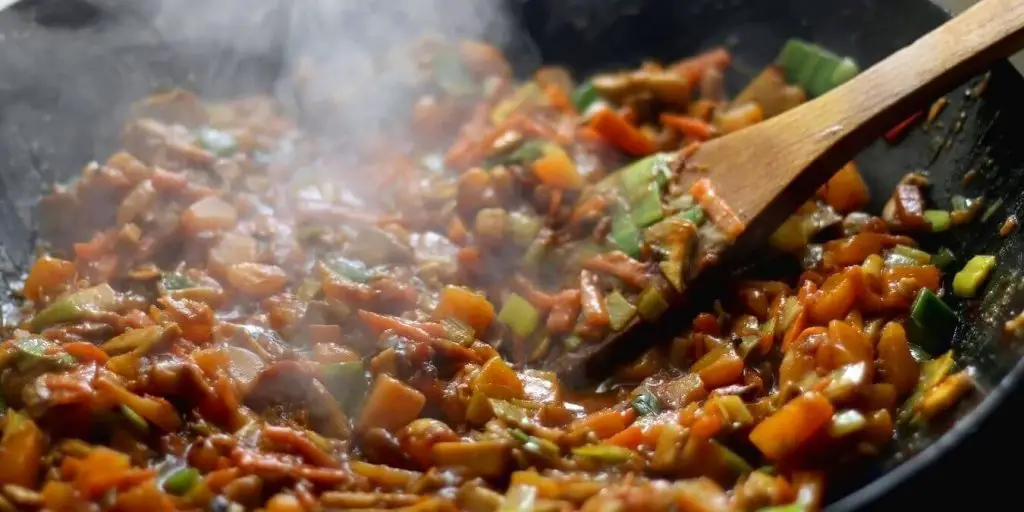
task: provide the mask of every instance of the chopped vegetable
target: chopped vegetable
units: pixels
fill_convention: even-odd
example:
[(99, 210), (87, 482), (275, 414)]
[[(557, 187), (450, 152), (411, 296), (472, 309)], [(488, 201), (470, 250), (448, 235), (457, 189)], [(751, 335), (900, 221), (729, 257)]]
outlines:
[(814, 393), (807, 393), (794, 399), (757, 425), (750, 434), (750, 441), (770, 460), (783, 460), (802, 448), (807, 441), (830, 421), (833, 413), (833, 407), (823, 395)]
[(184, 495), (189, 492), (192, 488), (200, 482), (201, 478), (199, 471), (191, 467), (186, 467), (178, 470), (171, 474), (164, 482), (164, 489), (173, 494), (180, 496)]
[(495, 316), (493, 305), (482, 295), (462, 287), (449, 285), (442, 291), (440, 300), (432, 315), (436, 319), (452, 318), (471, 328), (475, 335), (483, 335), (487, 330)]
[(924, 217), (930, 226), (933, 232), (942, 232), (948, 230), (952, 224), (952, 220), (950, 213), (944, 210), (924, 210)]
[(638, 301), (637, 308), (640, 317), (648, 321), (652, 321), (656, 319), (669, 308), (669, 304), (658, 287), (652, 284), (643, 290)]
[(950, 249), (942, 246), (931, 259), (931, 263), (940, 269), (944, 269), (957, 259)]
[(364, 432), (372, 428), (382, 428), (389, 431), (396, 431), (409, 423), (417, 417), (425, 404), (426, 400), (423, 394), (388, 375), (382, 375), (377, 377), (360, 414), (357, 424), (357, 429)]
[(618, 331), (623, 330), (636, 315), (637, 308), (631, 304), (620, 292), (616, 291), (606, 296), (606, 305), (608, 310), (611, 328)]
[(575, 456), (596, 460), (608, 464), (619, 464), (627, 461), (636, 456), (633, 451), (619, 446), (608, 444), (601, 444), (599, 445), (588, 445), (575, 448), (572, 451)]
[(507, 326), (517, 335), (524, 338), (532, 334), (539, 324), (540, 316), (536, 308), (525, 299), (514, 293), (507, 296), (497, 317), (498, 321)]
[(204, 126), (199, 129), (197, 138), (202, 147), (219, 157), (228, 157), (235, 153), (238, 149), (238, 141), (234, 136), (227, 132), (210, 127)]
[(813, 97), (820, 95), (843, 83), (859, 73), (859, 68), (854, 60), (847, 58), (841, 58), (833, 53), (816, 45), (796, 39), (790, 39), (784, 46), (776, 60), (777, 64), (782, 67), (785, 72), (788, 81), (799, 84)]
[(35, 315), (30, 322), (32, 330), (37, 331), (52, 325), (79, 320), (90, 313), (110, 310), (117, 306), (119, 302), (118, 294), (107, 284), (102, 284), (94, 287), (79, 290), (59, 300)]
[(657, 414), (661, 411), (661, 408), (658, 399), (654, 395), (647, 391), (644, 391), (639, 394), (633, 399), (631, 404), (633, 408), (639, 416), (649, 416)]
[[(317, 63), (295, 70), (296, 104), (287, 108), (266, 95), (208, 104), (184, 90), (151, 98), (130, 113), (120, 152), (83, 168), (79, 179), (54, 187), (40, 203), (42, 246), (61, 258), (41, 255), (26, 276), (22, 303), (7, 306), (0, 350), (0, 510), (308, 510), (678, 510), (688, 512), (821, 510), (828, 473), (887, 449), (894, 436), (929, 425), (974, 388), (973, 368), (946, 351), (959, 317), (944, 302), (942, 267), (954, 260), (949, 250), (927, 254), (933, 235), (981, 215), (983, 200), (955, 197), (949, 211), (924, 209), (934, 203), (926, 172), (905, 175), (878, 216), (865, 213), (869, 190), (857, 166), (848, 162), (774, 233), (772, 242), (793, 265), (757, 265), (710, 288), (712, 308), (673, 319), (709, 269), (724, 265), (750, 214), (696, 160), (703, 144), (786, 111), (856, 75), (856, 62), (796, 39), (734, 99), (724, 85), (732, 55), (723, 47), (675, 62), (606, 72), (577, 83), (563, 66), (546, 66), (520, 82), (500, 50), (485, 43), (428, 39), (393, 49), (412, 52), (411, 69), (391, 69), (404, 55), (373, 55), (382, 72), (371, 81), (359, 65), (339, 90), (321, 90)], [(386, 94), (393, 78), (411, 102), (392, 105), (387, 118), (334, 126), (344, 140), (309, 136), (310, 120), (289, 117), (294, 112), (343, 121)], [(692, 319), (689, 326), (673, 326), (671, 343), (646, 349), (615, 344), (658, 326)], [(990, 264), (964, 271), (984, 282)], [(1012, 336), (1024, 330), (1018, 317), (1004, 326)]]
[(963, 269), (956, 274), (953, 281), (953, 289), (956, 295), (963, 297), (973, 297), (995, 267), (996, 261), (995, 256), (985, 255), (978, 255), (971, 258), (963, 268)]
[(588, 109), (599, 97), (598, 93), (591, 82), (587, 81), (582, 83), (573, 91), (572, 100), (574, 106), (577, 112), (582, 113), (586, 112)]
[(365, 394), (369, 384), (366, 375), (362, 361), (350, 361), (325, 365), (322, 370), (322, 380), (325, 386), (347, 411), (352, 412), (356, 404), (360, 402)]
[(958, 322), (955, 314), (952, 309), (933, 292), (923, 287), (919, 292), (911, 308), (911, 318), (915, 323), (921, 338), (913, 340), (918, 345), (930, 348), (929, 352), (937, 354), (939, 348), (944, 346), (952, 336)]

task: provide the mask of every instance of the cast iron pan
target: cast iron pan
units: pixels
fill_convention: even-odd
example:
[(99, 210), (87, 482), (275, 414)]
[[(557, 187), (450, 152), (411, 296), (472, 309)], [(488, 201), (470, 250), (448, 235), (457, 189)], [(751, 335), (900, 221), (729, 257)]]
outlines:
[[(231, 41), (219, 40), (216, 31), (190, 35), (187, 20), (157, 20), (158, 6), (143, 0), (56, 0), (24, 2), (0, 15), (0, 273), (13, 282), (29, 265), (37, 242), (36, 203), (45, 187), (77, 175), (84, 162), (105, 156), (118, 147), (119, 129), (128, 103), (158, 88), (178, 83), (215, 98), (273, 89), (282, 71), (283, 42), (287, 37), (287, 16), (275, 1), (255, 2), (250, 16), (226, 20), (236, 26)], [(909, 170), (928, 170), (934, 184), (933, 196), (944, 206), (952, 193), (963, 193), (962, 178), (970, 169), (981, 173), (966, 192), (1004, 201), (1004, 207), (989, 220), (935, 241), (951, 248), (961, 257), (985, 251), (999, 255), (1000, 266), (980, 301), (954, 302), (965, 321), (952, 340), (962, 362), (976, 367), (980, 393), (960, 405), (951, 419), (926, 433), (901, 438), (877, 464), (832, 481), (830, 492), (831, 509), (888, 508), (899, 498), (915, 495), (915, 506), (927, 506), (929, 494), (942, 496), (939, 506), (955, 503), (955, 496), (921, 486), (967, 484), (974, 493), (998, 496), (998, 489), (974, 487), (972, 478), (987, 473), (979, 468), (950, 467), (976, 462), (966, 452), (992, 451), (991, 438), (1009, 433), (994, 421), (1007, 422), (1022, 399), (1013, 390), (1023, 371), (1021, 345), (1000, 335), (1000, 326), (1024, 304), (1024, 245), (1018, 233), (1003, 239), (996, 233), (1004, 216), (1022, 209), (1024, 148), (1020, 141), (1024, 80), (1005, 62), (993, 69), (991, 83), (981, 101), (967, 102), (961, 91), (951, 92), (945, 118), (948, 127), (962, 110), (967, 122), (936, 159), (932, 135), (917, 131), (896, 147), (879, 143), (857, 158), (879, 208), (898, 179)], [(523, 72), (540, 61), (568, 65), (581, 76), (606, 68), (634, 65), (646, 58), (675, 59), (722, 43), (734, 50), (738, 70), (727, 79), (733, 92), (773, 57), (787, 37), (801, 37), (855, 58), (866, 67), (943, 22), (949, 16), (926, 0), (665, 0), (567, 1), (517, 0), (509, 6), (520, 26), (502, 43)], [(1022, 449), (1020, 441), (998, 438), (1001, 456)], [(237, 26), (251, 25), (241, 51)], [(75, 219), (62, 219), (61, 225), (73, 232)]]

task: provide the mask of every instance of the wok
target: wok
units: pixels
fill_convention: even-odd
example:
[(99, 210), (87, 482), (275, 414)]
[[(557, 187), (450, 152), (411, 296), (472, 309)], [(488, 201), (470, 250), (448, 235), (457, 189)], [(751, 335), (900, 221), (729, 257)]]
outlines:
[[(255, 3), (265, 7), (232, 23), (253, 25), (241, 51), (237, 40), (219, 40), (216, 33), (190, 38), (187, 25), (153, 27), (159, 8), (144, 0), (64, 0), (25, 2), (0, 14), (0, 215), (0, 267), (5, 293), (32, 261), (37, 240), (35, 207), (42, 191), (53, 182), (69, 179), (89, 160), (103, 157), (118, 147), (120, 123), (129, 103), (158, 87), (176, 83), (215, 97), (270, 90), (280, 75), (288, 25), (275, 2)], [(992, 218), (937, 240), (962, 257), (981, 252), (997, 254), (1001, 265), (980, 300), (954, 302), (964, 320), (951, 342), (964, 364), (974, 365), (981, 391), (959, 406), (951, 419), (923, 434), (902, 438), (874, 466), (853, 472), (830, 487), (830, 509), (885, 508), (912, 494), (918, 506), (927, 506), (928, 494), (940, 496), (945, 507), (955, 497), (933, 491), (932, 486), (957, 485), (986, 474), (965, 466), (979, 462), (985, 453), (1020, 450), (1022, 445), (1006, 435), (1021, 393), (1015, 391), (1024, 369), (1022, 346), (1001, 336), (1001, 324), (1024, 304), (1022, 234), (1001, 238), (997, 229), (1005, 215), (1020, 210), (1024, 191), (1024, 148), (1019, 142), (1019, 118), (1024, 111), (1024, 80), (1005, 62), (993, 68), (991, 82), (981, 101), (966, 102), (962, 91), (950, 92), (946, 119), (966, 111), (965, 128), (953, 137), (953, 143), (935, 158), (934, 134), (916, 130), (899, 145), (877, 144), (857, 158), (878, 210), (899, 178), (908, 171), (926, 169), (933, 179), (933, 196), (942, 205), (955, 193), (1003, 200), (1003, 209)], [(736, 71), (726, 79), (733, 92), (773, 57), (787, 37), (801, 37), (855, 58), (865, 68), (943, 22), (949, 15), (926, 0), (692, 0), (686, 2), (619, 0), (602, 2), (519, 0), (509, 4), (521, 29), (502, 42), (518, 69), (525, 70), (541, 61), (568, 65), (580, 76), (609, 67), (635, 65), (645, 58), (673, 59), (723, 43), (736, 54)], [(965, 191), (960, 183), (970, 169), (982, 174)], [(989, 487), (984, 494), (998, 496), (998, 490)], [(71, 227), (75, 219), (61, 219)]]

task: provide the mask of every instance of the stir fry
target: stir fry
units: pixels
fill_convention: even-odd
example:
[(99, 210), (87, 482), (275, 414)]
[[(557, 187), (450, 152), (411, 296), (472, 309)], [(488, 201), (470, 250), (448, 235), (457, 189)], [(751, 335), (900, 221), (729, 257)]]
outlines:
[[(774, 235), (771, 249), (800, 263), (804, 271), (776, 281), (738, 276), (688, 330), (585, 390), (567, 388), (545, 363), (666, 312), (672, 296), (716, 257), (743, 225), (685, 159), (699, 144), (783, 112), (857, 74), (856, 62), (795, 40), (734, 99), (726, 98), (722, 79), (732, 57), (722, 48), (677, 62), (599, 75), (578, 85), (567, 70), (550, 66), (517, 83), (500, 51), (479, 42), (418, 47), (422, 62), (408, 124), (391, 135), (403, 144), (362, 143), (362, 160), (344, 159), (325, 138), (307, 133), (271, 99), (257, 96), (211, 105), (182, 90), (161, 93), (137, 104), (124, 130), (124, 150), (84, 168), (77, 182), (56, 188), (41, 204), (47, 248), (23, 281), (24, 317), (0, 348), (0, 390), (5, 408), (0, 446), (0, 509), (96, 510), (261, 509), (274, 512), (355, 509), (507, 511), (560, 510), (804, 511), (822, 507), (827, 473), (883, 451), (899, 429), (926, 424), (973, 388), (969, 369), (959, 370), (944, 345), (958, 319), (941, 298), (939, 257), (919, 249), (913, 234), (950, 228), (950, 213), (926, 209), (926, 178), (911, 174), (897, 188), (882, 218), (862, 213), (869, 193), (854, 163), (846, 166)], [(958, 294), (975, 291), (992, 267), (986, 259), (954, 283)]]

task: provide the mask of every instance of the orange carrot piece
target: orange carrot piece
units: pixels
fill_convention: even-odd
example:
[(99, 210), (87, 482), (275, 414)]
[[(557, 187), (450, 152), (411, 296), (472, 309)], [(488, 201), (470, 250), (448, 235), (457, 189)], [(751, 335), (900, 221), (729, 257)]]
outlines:
[[(728, 349), (716, 354), (709, 353), (706, 357), (714, 357), (712, 361), (707, 362), (699, 369), (698, 373), (705, 385), (709, 389), (713, 389), (731, 384), (739, 380), (743, 373), (744, 365), (742, 358), (732, 349)], [(703, 358), (694, 365), (703, 362)]]
[(73, 262), (45, 255), (38, 259), (33, 266), (24, 283), (23, 290), (23, 295), (30, 300), (38, 300), (41, 292), (45, 292), (59, 285), (72, 277), (75, 272), (75, 266)]
[(659, 118), (662, 124), (678, 131), (684, 135), (700, 141), (705, 141), (715, 136), (717, 131), (713, 125), (699, 118), (687, 116), (662, 113)]
[[(493, 357), (484, 364), (473, 383), (473, 387), (488, 390), (487, 395), (493, 398), (507, 399), (516, 398), (523, 398), (525, 394), (525, 388), (521, 380), (514, 370), (500, 357)], [(494, 396), (494, 391), (498, 391), (503, 396)]]
[(130, 458), (126, 455), (105, 447), (95, 447), (82, 461), (74, 479), (74, 485), (80, 494), (87, 499), (95, 499), (109, 490), (117, 487), (121, 480), (130, 469)]
[(745, 228), (742, 222), (735, 213), (717, 194), (710, 179), (706, 178), (701, 178), (694, 183), (691, 189), (691, 194), (705, 210), (719, 228), (733, 239), (741, 234)]
[(618, 147), (625, 152), (633, 156), (645, 156), (651, 154), (657, 149), (653, 141), (645, 135), (636, 127), (628, 122), (612, 109), (606, 108), (598, 111), (590, 121), (589, 126), (608, 142)]
[(729, 495), (715, 481), (703, 476), (696, 479), (682, 481), (676, 484), (675, 504), (681, 512), (730, 512), (733, 508)]
[(605, 442), (609, 444), (612, 444), (632, 449), (636, 449), (643, 441), (644, 437), (642, 429), (639, 425), (634, 424), (608, 438)]
[(724, 112), (716, 114), (715, 124), (720, 131), (724, 134), (729, 134), (759, 123), (764, 120), (764, 115), (762, 107), (758, 103), (751, 102), (742, 105), (736, 106)]
[(861, 284), (863, 280), (860, 275), (861, 268), (855, 266), (840, 274), (834, 274), (828, 277), (819, 290), (809, 297), (807, 306), (810, 322), (818, 324), (824, 324), (831, 320), (843, 318), (854, 304)]
[(869, 202), (869, 193), (866, 185), (855, 164), (851, 161), (842, 168), (824, 185), (818, 190), (817, 195), (838, 212), (844, 214), (862, 209)]
[(381, 374), (377, 378), (361, 412), (357, 425), (357, 429), (364, 432), (370, 428), (379, 427), (392, 432), (396, 431), (416, 419), (426, 403), (426, 399), (422, 392), (416, 390), (386, 374)]
[(549, 104), (556, 109), (566, 113), (577, 113), (569, 95), (559, 84), (554, 83), (550, 83), (544, 88), (544, 92)]
[(821, 429), (828, 425), (834, 411), (833, 407), (826, 397), (818, 393), (808, 392), (794, 399), (757, 425), (750, 433), (749, 440), (770, 460), (777, 461), (786, 459), (798, 451)]
[(584, 269), (580, 274), (581, 306), (584, 320), (588, 325), (596, 327), (602, 327), (608, 325), (610, 321), (610, 317), (605, 303), (603, 294), (599, 288), (596, 274)]
[(432, 317), (438, 321), (448, 318), (453, 318), (469, 326), (479, 336), (486, 332), (495, 317), (494, 307), (485, 296), (463, 287), (448, 285), (442, 291), (438, 304), (433, 313)]
[(391, 329), (396, 334), (403, 336), (415, 341), (430, 342), (434, 336), (443, 336), (445, 332), (444, 327), (439, 324), (413, 322), (394, 316), (380, 314), (360, 309), (357, 314), (362, 321), (377, 335)]
[(546, 151), (544, 155), (535, 161), (530, 167), (541, 182), (555, 189), (566, 189), (575, 190), (583, 186), (584, 181), (577, 169), (575, 164), (564, 150), (559, 148)]
[(340, 468), (341, 464), (339, 460), (329, 454), (320, 448), (300, 432), (290, 428), (273, 426), (266, 426), (263, 430), (263, 437), (269, 441), (291, 447), (310, 463), (322, 467)]
[(926, 288), (936, 292), (940, 285), (940, 273), (937, 267), (930, 265), (912, 266), (885, 268), (882, 272), (882, 277), (887, 289), (902, 280), (914, 280), (919, 288)]
[(603, 439), (609, 438), (625, 430), (627, 426), (627, 420), (620, 411), (612, 409), (606, 409), (593, 413), (575, 422), (572, 427), (572, 431), (581, 431), (588, 430), (594, 433), (598, 438)]
[(579, 289), (569, 289), (558, 293), (552, 297), (553, 301), (546, 323), (549, 332), (553, 334), (564, 334), (570, 332), (573, 328), (577, 319), (581, 305), (581, 294)]
[(109, 359), (109, 355), (92, 343), (84, 342), (70, 342), (62, 345), (62, 348), (69, 354), (82, 361), (88, 361), (95, 362), (99, 364), (105, 364)]
[(724, 69), (730, 65), (731, 61), (731, 55), (727, 49), (720, 47), (683, 60), (671, 66), (671, 70), (683, 76), (692, 84), (698, 84), (706, 71), (711, 68)]

